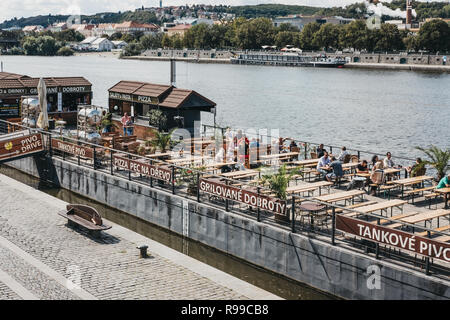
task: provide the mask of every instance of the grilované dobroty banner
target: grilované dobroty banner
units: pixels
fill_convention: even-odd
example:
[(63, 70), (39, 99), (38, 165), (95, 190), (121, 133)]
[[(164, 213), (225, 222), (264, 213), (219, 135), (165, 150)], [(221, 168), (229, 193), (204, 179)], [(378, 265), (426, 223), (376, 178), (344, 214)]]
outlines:
[(199, 187), (200, 191), (216, 196), (235, 201), (254, 207), (281, 215), (286, 215), (286, 201), (259, 194), (255, 192), (226, 185), (218, 182), (205, 179), (200, 179)]

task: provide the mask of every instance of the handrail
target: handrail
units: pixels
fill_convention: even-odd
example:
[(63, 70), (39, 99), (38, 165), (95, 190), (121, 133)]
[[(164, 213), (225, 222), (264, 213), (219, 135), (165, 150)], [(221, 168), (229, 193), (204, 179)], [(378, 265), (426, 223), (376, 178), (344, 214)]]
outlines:
[[(118, 153), (124, 154), (130, 158), (135, 158), (147, 160), (153, 164), (159, 164), (168, 166), (174, 169), (187, 169), (195, 173), (200, 177), (206, 173), (195, 168), (173, 164), (159, 159), (152, 159), (124, 151), (118, 150), (93, 143), (76, 139), (69, 137), (65, 137), (59, 134), (46, 131), (36, 128), (31, 128), (15, 123), (9, 122), (4, 120), (0, 120), (0, 123), (5, 123), (17, 127), (29, 129), (33, 132), (38, 132), (51, 137), (53, 139), (63, 138), (66, 142), (67, 141), (90, 146), (98, 150), (98, 149), (109, 150), (111, 154)], [(390, 221), (394, 223), (400, 223), (404, 226), (412, 228), (417, 228), (417, 225), (393, 219), (389, 217), (370, 212), (371, 213), (366, 213), (353, 208), (347, 208), (341, 205), (326, 202), (315, 199), (315, 197), (291, 195), (285, 200), (287, 205), (291, 202), (295, 207), (295, 199), (302, 199), (324, 205), (330, 209), (339, 209), (347, 213), (351, 212), (360, 215), (377, 219), (381, 219)], [(421, 230), (427, 231), (427, 235), (423, 238), (430, 238), (430, 234), (447, 236), (450, 234), (425, 227), (420, 226)], [(214, 174), (210, 176), (234, 183), (238, 183), (244, 186), (250, 186), (248, 183)], [(337, 229), (333, 223), (332, 228), (332, 242), (334, 245), (334, 236)], [(292, 206), (290, 209), (286, 209), (285, 215), (289, 218), (292, 213)], [(258, 186), (259, 191), (260, 190), (272, 191), (270, 189), (264, 186)], [(172, 188), (174, 188), (176, 182), (175, 175), (172, 178)], [(199, 179), (196, 184), (199, 191)], [(53, 157), (53, 152), (49, 154)], [(291, 222), (295, 223), (295, 217), (294, 220)], [(294, 228), (292, 232), (296, 231)], [(321, 234), (319, 231), (317, 234)]]

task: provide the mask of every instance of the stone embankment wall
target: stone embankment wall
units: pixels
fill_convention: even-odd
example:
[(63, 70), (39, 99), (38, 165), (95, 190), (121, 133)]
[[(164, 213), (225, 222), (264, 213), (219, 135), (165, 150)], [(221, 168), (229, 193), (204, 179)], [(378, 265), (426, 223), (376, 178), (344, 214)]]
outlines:
[[(368, 63), (372, 64), (376, 63), (385, 64), (404, 64), (425, 65), (444, 66), (444, 55), (411, 54), (402, 53), (398, 54), (390, 54), (350, 53), (330, 54), (332, 53), (326, 55), (333, 57), (338, 56), (348, 58), (349, 62), (356, 63)], [(233, 54), (231, 51), (221, 50), (186, 50), (188, 49), (177, 50), (153, 49), (145, 51), (142, 55), (142, 57), (148, 57), (169, 58), (173, 57), (177, 59), (191, 59), (195, 60), (200, 59), (215, 59), (219, 60), (231, 58)], [(305, 55), (313, 55), (320, 54), (319, 52), (311, 53), (305, 53)], [(450, 65), (449, 55), (446, 65)], [(267, 52), (260, 52), (263, 54), (267, 54)]]
[[(450, 299), (450, 282), (399, 265), (376, 259), (372, 256), (351, 250), (340, 245), (332, 246), (328, 239), (315, 239), (309, 236), (290, 232), (284, 229), (263, 223), (213, 207), (209, 205), (186, 199), (158, 189), (151, 188), (122, 178), (83, 167), (55, 158), (51, 159), (44, 157), (30, 157), (8, 163), (12, 167), (44, 180), (50, 180), (64, 188), (115, 208), (162, 227), (279, 274), (306, 284), (336, 296), (348, 299)], [(374, 276), (370, 270), (380, 271)]]

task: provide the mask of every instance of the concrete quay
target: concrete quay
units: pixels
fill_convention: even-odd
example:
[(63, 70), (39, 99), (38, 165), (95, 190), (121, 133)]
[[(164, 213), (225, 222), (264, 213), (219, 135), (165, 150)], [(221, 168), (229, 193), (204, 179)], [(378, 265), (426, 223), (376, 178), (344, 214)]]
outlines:
[[(113, 228), (103, 233), (101, 239), (94, 239), (80, 229), (73, 229), (66, 226), (66, 220), (56, 213), (64, 209), (67, 203), (0, 174), (0, 200), (2, 207), (0, 214), (0, 300), (40, 299), (51, 300), (98, 300), (110, 299), (131, 300), (159, 300), (210, 299), (214, 300), (255, 299), (280, 299), (279, 297), (198, 261), (145, 237), (109, 221), (104, 221)], [(148, 245), (150, 258), (139, 259), (139, 251), (136, 247), (142, 244)]]
[[(392, 262), (388, 259), (377, 259), (372, 255), (357, 251), (343, 243), (335, 246), (331, 245), (329, 239), (312, 234), (294, 233), (282, 228), (255, 220), (208, 204), (189, 199), (121, 177), (79, 166), (57, 158), (35, 157), (12, 161), (8, 165), (30, 175), (49, 181), (63, 188), (127, 213), (158, 226), (189, 238), (268, 270), (335, 296), (347, 299), (382, 299), (386, 300), (399, 299), (405, 300), (420, 299), (450, 299), (450, 282), (446, 279), (426, 275), (422, 272), (407, 265)], [(380, 287), (376, 289), (368, 285), (370, 274), (368, 270), (375, 267), (379, 270)]]

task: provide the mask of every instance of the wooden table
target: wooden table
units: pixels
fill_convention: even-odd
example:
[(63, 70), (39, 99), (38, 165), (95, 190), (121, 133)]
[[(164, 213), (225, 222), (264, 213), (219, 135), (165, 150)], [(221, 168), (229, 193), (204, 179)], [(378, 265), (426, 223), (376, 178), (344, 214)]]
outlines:
[(202, 162), (205, 160), (209, 160), (213, 159), (211, 157), (193, 156), (189, 156), (187, 157), (177, 158), (169, 160), (166, 161), (169, 163), (178, 164), (188, 162), (196, 162), (200, 161)]
[(264, 161), (264, 160), (268, 161), (273, 160), (278, 160), (290, 158), (299, 155), (299, 152), (288, 152), (286, 153), (282, 153), (267, 155), (260, 156), (260, 159)]
[(448, 200), (450, 192), (450, 187), (445, 188), (435, 189), (435, 192), (444, 194), (444, 204), (445, 202), (444, 208), (447, 209), (448, 207)]
[(291, 163), (301, 166), (313, 165), (316, 166), (320, 159), (316, 158), (318, 159), (308, 159), (304, 160), (294, 161)]
[(404, 187), (408, 185), (412, 185), (424, 182), (424, 181), (431, 180), (434, 178), (430, 176), (418, 176), (420, 177), (416, 177), (401, 179), (392, 181), (393, 184), (401, 185), (402, 189), (402, 198), (404, 195)]
[(440, 217), (450, 215), (450, 210), (440, 209), (439, 210), (424, 212), (413, 216), (407, 217), (400, 219), (400, 221), (408, 223), (413, 224), (434, 219), (434, 218), (438, 218), (438, 228), (439, 226), (439, 219)]
[[(362, 207), (358, 209), (359, 212), (364, 213), (371, 213), (379, 210), (384, 211), (390, 208), (391, 210), (391, 215), (392, 217), (392, 212), (394, 207), (398, 207), (401, 208), (402, 213), (403, 211), (403, 205), (408, 202), (403, 200), (399, 200), (394, 200), (386, 201), (379, 203), (378, 203), (371, 205)], [(351, 213), (347, 216), (353, 216), (358, 215), (358, 213)]]
[(230, 172), (221, 174), (221, 176), (228, 178), (234, 179), (238, 178), (242, 176), (247, 176), (251, 174), (252, 176), (260, 174), (259, 173), (259, 171), (250, 169), (249, 170), (245, 170)]
[(168, 152), (164, 153), (158, 153), (145, 155), (146, 158), (162, 158), (171, 156), (174, 154), (171, 152)]
[(324, 209), (326, 206), (324, 205), (312, 202), (305, 202), (307, 203), (303, 203), (297, 208), (302, 211), (308, 212), (309, 216), (310, 216), (311, 228), (314, 228), (314, 214), (316, 214)]
[(301, 193), (306, 192), (314, 191), (318, 189), (319, 189), (319, 197), (321, 194), (321, 188), (324, 187), (328, 187), (328, 188), (333, 185), (333, 182), (322, 181), (320, 182), (303, 184), (301, 185), (292, 186), (287, 188), (286, 191), (289, 194)]
[(327, 202), (331, 203), (339, 201), (351, 199), (353, 202), (354, 198), (354, 197), (364, 195), (365, 192), (360, 190), (350, 190), (352, 191), (347, 191), (335, 193), (317, 197), (313, 198), (315, 199), (323, 202)]

